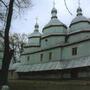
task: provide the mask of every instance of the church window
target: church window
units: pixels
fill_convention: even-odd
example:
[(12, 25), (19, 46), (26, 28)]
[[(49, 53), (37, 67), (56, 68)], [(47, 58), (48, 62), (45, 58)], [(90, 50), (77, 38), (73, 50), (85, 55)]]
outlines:
[(52, 58), (52, 52), (50, 52), (49, 55), (49, 60), (53, 59)]
[(45, 40), (46, 46), (48, 41), (46, 38)]
[(45, 39), (45, 43), (46, 42), (49, 40)]
[(27, 60), (28, 62), (30, 58), (30, 57), (28, 55)]
[(72, 55), (77, 55), (77, 47), (73, 47), (75, 48), (72, 48)]
[(42, 63), (43, 59), (43, 54), (41, 54), (40, 56), (40, 60)]

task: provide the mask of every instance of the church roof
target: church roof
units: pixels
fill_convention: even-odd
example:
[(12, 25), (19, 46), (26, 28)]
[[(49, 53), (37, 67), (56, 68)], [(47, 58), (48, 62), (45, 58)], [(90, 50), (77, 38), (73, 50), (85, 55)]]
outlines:
[(70, 25), (71, 27), (74, 23), (75, 24), (79, 22), (88, 22), (88, 20), (84, 15), (83, 17), (82, 10), (79, 6), (77, 10), (77, 15), (72, 21)]
[(10, 65), (9, 70), (15, 70), (22, 64), (20, 63), (17, 63)]
[(33, 37), (37, 37), (41, 36), (41, 33), (39, 31), (39, 26), (36, 21), (35, 28), (34, 32), (30, 34), (29, 38)]
[(84, 22), (84, 21), (88, 21), (86, 17), (82, 16), (78, 16), (76, 17), (72, 20), (71, 25), (81, 21)]
[(49, 27), (52, 26), (65, 26), (66, 27), (66, 25), (64, 25), (60, 20), (59, 22), (58, 18), (54, 18), (50, 20), (48, 24), (44, 26), (44, 29)]
[(51, 11), (51, 15), (52, 13), (51, 19), (48, 24), (45, 25), (43, 29), (43, 30), (52, 26), (63, 26), (67, 28), (65, 24), (64, 24), (60, 21), (59, 20), (57, 16), (57, 10), (54, 6), (52, 10)]
[(22, 65), (16, 69), (16, 72), (26, 72), (39, 71), (53, 70), (60, 70), (67, 69), (76, 68), (90, 66), (90, 56), (86, 57), (84, 57), (70, 60), (64, 60), (53, 62), (49, 62), (40, 64), (36, 64), (28, 65), (30, 64), (26, 65)]
[(33, 31), (35, 32), (31, 33), (29, 37), (36, 37), (39, 36), (37, 37), (41, 36), (41, 33), (37, 31)]

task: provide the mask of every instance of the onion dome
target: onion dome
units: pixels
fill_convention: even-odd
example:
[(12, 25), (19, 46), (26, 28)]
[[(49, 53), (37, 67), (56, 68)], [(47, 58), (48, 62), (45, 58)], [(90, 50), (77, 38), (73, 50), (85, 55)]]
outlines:
[(40, 37), (41, 35), (41, 33), (39, 31), (39, 26), (37, 22), (36, 21), (35, 28), (34, 32), (30, 34), (29, 38), (36, 37)]
[(87, 21), (87, 18), (83, 16), (82, 11), (83, 10), (79, 7), (77, 10), (77, 16), (72, 20), (71, 25), (72, 25), (81, 21)]
[(54, 7), (51, 12), (52, 16), (51, 18), (54, 19), (52, 18), (57, 18), (57, 11), (55, 7)]
[[(44, 34), (51, 34), (54, 33), (52, 34), (59, 33), (65, 33), (66, 32), (66, 28), (67, 28), (65, 24), (64, 24), (60, 21), (59, 20), (57, 16), (57, 10), (54, 6), (52, 10), (51, 11), (51, 15), (52, 13), (51, 19), (48, 24), (44, 26), (43, 31)], [(53, 28), (55, 30), (50, 30)], [(64, 31), (64, 29), (65, 29), (65, 30)]]
[(39, 26), (37, 22), (36, 21), (35, 28), (35, 29), (33, 33), (31, 33), (28, 39), (29, 43), (29, 45), (34, 46), (36, 46), (40, 44), (40, 40), (41, 34), (39, 31)]
[[(72, 28), (70, 29), (70, 32), (76, 31), (77, 30), (87, 29), (90, 28), (90, 26), (89, 26), (88, 22), (89, 23), (88, 19), (85, 16), (83, 16), (82, 9), (79, 6), (77, 10), (77, 14), (76, 17), (72, 21), (69, 27)], [(86, 24), (84, 25), (84, 24)], [(78, 24), (78, 25), (77, 24)], [(77, 25), (77, 26), (76, 25)], [(76, 29), (75, 29), (76, 28)]]

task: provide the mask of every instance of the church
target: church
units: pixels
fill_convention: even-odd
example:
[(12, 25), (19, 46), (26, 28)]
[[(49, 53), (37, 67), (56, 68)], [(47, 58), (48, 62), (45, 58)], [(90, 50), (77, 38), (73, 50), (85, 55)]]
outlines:
[(54, 7), (52, 8), (51, 13), (51, 20), (43, 27), (42, 32), (41, 34), (39, 31), (39, 25), (36, 21), (34, 32), (29, 35), (28, 40), (28, 45), (24, 46), (22, 54), (20, 60), (22, 61), (19, 63), (17, 63), (13, 65), (11, 70), (14, 70), (17, 74), (19, 79), (69, 79), (74, 78), (72, 79), (81, 78), (90, 78), (90, 21), (87, 17), (83, 16), (82, 10), (80, 6), (77, 9), (77, 13), (75, 18), (73, 19), (68, 27), (58, 19), (57, 13), (57, 9)]

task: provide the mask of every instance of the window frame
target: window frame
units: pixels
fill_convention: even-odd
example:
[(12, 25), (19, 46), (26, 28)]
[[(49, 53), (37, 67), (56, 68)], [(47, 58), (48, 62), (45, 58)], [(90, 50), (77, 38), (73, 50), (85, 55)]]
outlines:
[(30, 57), (30, 56), (27, 56), (27, 60), (29, 63)]
[(40, 60), (42, 63), (43, 59), (43, 54), (40, 54)]
[(49, 52), (49, 61), (52, 60), (52, 52)]
[(73, 47), (72, 50), (72, 54), (73, 56), (77, 55), (77, 47)]

